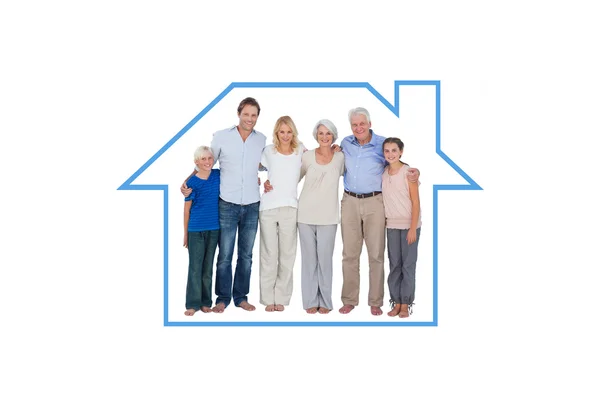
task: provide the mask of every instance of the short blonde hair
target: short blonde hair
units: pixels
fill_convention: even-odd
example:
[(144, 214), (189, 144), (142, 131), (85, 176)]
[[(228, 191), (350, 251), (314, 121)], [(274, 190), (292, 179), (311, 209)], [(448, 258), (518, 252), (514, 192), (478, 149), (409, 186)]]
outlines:
[(214, 154), (211, 148), (207, 146), (200, 146), (195, 150), (194, 155), (194, 161), (196, 161), (200, 159), (207, 154), (210, 154), (214, 159)]

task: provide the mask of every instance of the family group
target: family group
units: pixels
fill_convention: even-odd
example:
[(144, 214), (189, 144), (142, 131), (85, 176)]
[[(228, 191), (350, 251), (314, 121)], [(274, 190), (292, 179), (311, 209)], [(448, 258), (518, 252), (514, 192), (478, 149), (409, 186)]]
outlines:
[[(185, 315), (192, 316), (196, 311), (223, 313), (233, 299), (234, 305), (248, 311), (256, 310), (248, 301), (253, 248), (260, 221), (260, 302), (267, 312), (283, 311), (290, 302), (293, 286), (292, 278), (298, 238), (301, 252), (301, 291), (303, 308), (310, 314), (327, 314), (333, 309), (332, 294), (333, 256), (337, 226), (341, 224), (343, 281), (339, 313), (348, 314), (359, 304), (359, 259), (364, 243), (367, 247), (369, 266), (368, 304), (372, 315), (381, 315), (384, 298), (384, 263), (386, 236), (390, 270), (387, 281), (391, 298), (389, 316), (405, 318), (411, 314), (415, 293), (415, 274), (421, 223), (421, 214), (418, 185), (419, 171), (400, 160), (405, 146), (399, 138), (376, 135), (372, 129), (369, 111), (360, 107), (349, 110), (348, 117), (352, 133), (337, 146), (338, 130), (328, 118), (317, 121), (312, 132), (318, 146), (310, 151), (299, 141), (296, 126), (289, 116), (281, 116), (274, 125), (272, 144), (266, 145), (266, 136), (254, 129), (262, 109), (254, 98), (249, 97), (242, 100), (237, 109), (239, 124), (214, 133), (210, 146), (200, 146), (194, 153), (195, 169), (180, 188), (184, 197), (184, 246), (188, 248), (189, 258)], [(217, 246), (215, 293), (217, 297), (213, 308), (212, 297), (213, 265)], [(258, 171), (267, 171), (268, 177), (261, 197)], [(341, 203), (339, 197), (339, 182), (342, 175), (344, 187)], [(237, 236), (237, 258), (234, 274), (232, 265)], [(304, 183), (299, 197), (296, 189), (303, 178)], [(213, 168), (218, 160), (219, 168)]]

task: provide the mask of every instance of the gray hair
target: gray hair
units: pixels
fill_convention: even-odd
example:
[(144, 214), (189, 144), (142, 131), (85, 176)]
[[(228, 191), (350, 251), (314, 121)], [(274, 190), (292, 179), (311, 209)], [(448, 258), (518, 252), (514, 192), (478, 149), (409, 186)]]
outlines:
[(204, 155), (209, 154), (214, 158), (214, 156), (213, 152), (211, 148), (207, 146), (200, 146), (195, 150), (194, 155), (194, 161), (201, 159)]
[(328, 131), (332, 133), (333, 137), (333, 139), (332, 143), (336, 141), (338, 137), (337, 129), (334, 124), (330, 120), (326, 119), (320, 119), (316, 124), (313, 130), (313, 136), (317, 141), (317, 133), (318, 129), (321, 125), (325, 127)]
[(358, 107), (350, 110), (348, 114), (348, 118), (351, 123), (351, 118), (354, 116), (360, 115), (364, 115), (366, 118), (368, 123), (372, 122), (371, 121), (369, 112), (364, 108), (362, 107)]

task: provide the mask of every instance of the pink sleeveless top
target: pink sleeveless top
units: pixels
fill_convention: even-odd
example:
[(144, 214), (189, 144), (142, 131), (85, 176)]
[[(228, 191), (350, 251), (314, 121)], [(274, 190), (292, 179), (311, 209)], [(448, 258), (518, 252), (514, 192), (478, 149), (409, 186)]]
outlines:
[[(401, 168), (396, 175), (389, 175), (387, 166), (382, 175), (382, 192), (386, 221), (386, 227), (396, 229), (410, 229), (412, 214), (412, 203), (410, 197), (407, 175), (409, 167), (405, 164)], [(421, 227), (421, 212), (419, 209), (419, 218), (417, 228)]]

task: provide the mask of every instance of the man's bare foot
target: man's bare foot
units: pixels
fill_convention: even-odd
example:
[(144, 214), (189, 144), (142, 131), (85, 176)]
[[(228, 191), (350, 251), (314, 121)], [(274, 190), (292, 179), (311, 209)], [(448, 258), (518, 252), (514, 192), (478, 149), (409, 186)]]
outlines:
[(401, 304), (400, 312), (399, 313), (399, 317), (402, 318), (407, 318), (409, 315), (408, 305), (406, 304)]
[(383, 314), (381, 307), (371, 306), (371, 314), (375, 316), (378, 316)]
[(203, 306), (199, 309), (204, 313), (208, 313), (212, 312), (211, 308), (206, 306)]
[(280, 311), (278, 312), (284, 311), (285, 307), (283, 305), (279, 304), (278, 304), (276, 305), (275, 306), (275, 311)]
[(323, 307), (319, 307), (318, 312), (321, 314), (328, 314), (330, 311), (331, 310)]
[(339, 312), (342, 314), (347, 314), (351, 312), (355, 307), (352, 305), (345, 305), (339, 309)]
[(243, 301), (237, 306), (247, 311), (253, 311), (255, 310), (255, 306), (252, 305), (246, 301)]
[(306, 308), (306, 312), (309, 314), (313, 314), (317, 313), (317, 307), (312, 307), (307, 309)]
[(223, 313), (225, 309), (225, 304), (221, 302), (220, 302), (216, 304), (215, 307), (212, 308), (212, 312), (217, 313)]
[(196, 310), (192, 308), (188, 309), (184, 312), (184, 315), (189, 316), (193, 316), (195, 314)]
[(270, 312), (276, 311), (275, 310), (275, 306), (274, 304), (270, 304), (265, 307), (265, 311)]
[(392, 310), (387, 313), (388, 316), (393, 317), (397, 316), (400, 312), (401, 305), (399, 304), (395, 304)]

